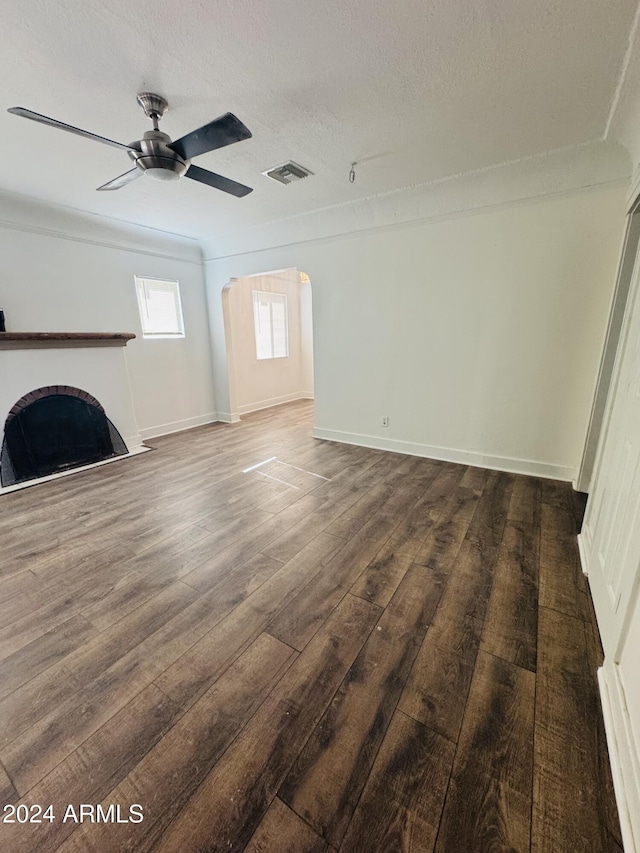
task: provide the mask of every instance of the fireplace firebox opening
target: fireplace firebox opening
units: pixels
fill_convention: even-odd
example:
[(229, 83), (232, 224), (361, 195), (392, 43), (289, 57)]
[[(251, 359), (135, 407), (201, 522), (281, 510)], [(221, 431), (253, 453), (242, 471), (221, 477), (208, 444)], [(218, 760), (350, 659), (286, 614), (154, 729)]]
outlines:
[(3, 487), (97, 462), (127, 453), (128, 449), (118, 431), (108, 418), (101, 404), (88, 392), (68, 386), (48, 386), (31, 392), (19, 400), (11, 409), (5, 423), (2, 447), (0, 454), (0, 482)]

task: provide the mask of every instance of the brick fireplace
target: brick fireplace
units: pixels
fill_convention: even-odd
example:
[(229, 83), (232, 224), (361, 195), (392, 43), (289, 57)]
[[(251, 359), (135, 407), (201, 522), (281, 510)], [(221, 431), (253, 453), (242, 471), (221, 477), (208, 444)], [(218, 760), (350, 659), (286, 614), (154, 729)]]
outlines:
[(23, 481), (32, 482), (59, 472), (142, 450), (142, 439), (138, 431), (127, 371), (124, 347), (134, 335), (122, 333), (0, 333), (0, 423), (3, 429), (0, 457), (0, 491)]

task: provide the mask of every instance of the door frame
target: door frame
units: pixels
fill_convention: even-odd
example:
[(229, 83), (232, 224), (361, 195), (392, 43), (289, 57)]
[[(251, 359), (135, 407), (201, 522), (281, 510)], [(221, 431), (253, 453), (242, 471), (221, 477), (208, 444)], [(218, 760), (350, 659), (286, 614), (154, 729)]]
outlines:
[[(637, 306), (640, 311), (640, 243), (633, 254), (628, 250), (623, 253), (620, 266), (628, 268), (628, 280), (624, 285), (625, 300), (620, 300), (621, 313), (615, 351), (613, 355), (604, 408), (601, 418), (601, 425), (591, 479), (592, 484), (598, 481), (622, 371), (622, 359), (626, 352), (632, 318), (631, 309)], [(593, 526), (597, 527), (598, 518), (592, 526), (591, 513), (595, 510), (591, 496), (587, 502), (581, 533), (577, 537), (583, 571), (588, 576), (593, 600), (606, 600), (608, 595), (603, 585), (604, 579), (601, 572), (593, 566), (594, 557), (593, 544)], [(606, 656), (614, 665), (618, 661), (628, 630), (640, 583), (640, 574), (631, 592), (625, 614), (615, 635), (610, 624), (598, 623)], [(640, 227), (640, 184), (636, 195), (630, 207), (627, 219), (628, 226), (626, 234), (630, 231), (629, 225), (634, 220)], [(631, 245), (625, 238), (625, 249)], [(602, 511), (602, 502), (597, 512)]]
[(634, 268), (640, 245), (640, 176), (632, 188), (629, 200), (623, 242), (607, 329), (582, 457), (575, 485), (577, 491), (589, 493), (597, 468), (598, 450), (607, 432), (609, 419), (607, 405), (614, 380), (625, 314), (629, 300)]

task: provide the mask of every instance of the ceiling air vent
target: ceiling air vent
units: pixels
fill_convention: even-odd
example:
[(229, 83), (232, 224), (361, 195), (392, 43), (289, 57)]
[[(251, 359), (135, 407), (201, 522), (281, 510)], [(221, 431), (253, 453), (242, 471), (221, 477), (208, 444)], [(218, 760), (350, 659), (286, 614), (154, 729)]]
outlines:
[(311, 171), (291, 161), (265, 171), (262, 174), (284, 184), (289, 184), (300, 180), (308, 176), (313, 174)]

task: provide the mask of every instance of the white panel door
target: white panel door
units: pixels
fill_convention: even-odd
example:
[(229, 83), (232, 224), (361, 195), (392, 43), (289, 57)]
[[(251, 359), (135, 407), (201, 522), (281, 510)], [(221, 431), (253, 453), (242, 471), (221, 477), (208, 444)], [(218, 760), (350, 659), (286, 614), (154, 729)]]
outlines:
[(605, 652), (618, 662), (627, 621), (633, 607), (640, 577), (640, 297), (640, 263), (636, 260), (632, 289), (615, 377), (608, 426), (598, 466), (594, 490), (590, 498), (585, 519), (589, 580)]

